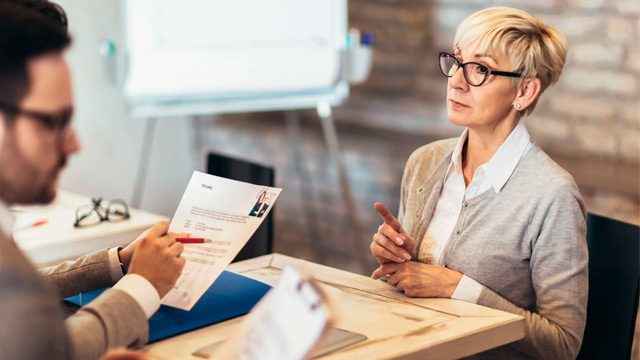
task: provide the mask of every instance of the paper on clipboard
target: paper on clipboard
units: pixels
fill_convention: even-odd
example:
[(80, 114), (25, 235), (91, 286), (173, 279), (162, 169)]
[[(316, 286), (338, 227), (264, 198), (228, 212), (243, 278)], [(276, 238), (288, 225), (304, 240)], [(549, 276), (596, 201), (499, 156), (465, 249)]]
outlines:
[(303, 278), (297, 270), (290, 266), (286, 266), (282, 271), (281, 276), (278, 282), (249, 313), (240, 332), (222, 345), (211, 357), (215, 359), (237, 359), (248, 360), (267, 359), (298, 360), (306, 358), (311, 354), (314, 348), (327, 333), (332, 321), (331, 313), (325, 296), (312, 280)]
[(186, 244), (182, 255), (186, 260), (186, 264), (175, 286), (162, 300), (162, 304), (189, 311), (209, 287), (235, 257), (269, 213), (282, 189), (251, 184), (219, 177), (194, 171), (170, 225), (169, 231), (176, 233), (189, 233), (193, 237), (204, 238), (205, 242), (201, 244)]

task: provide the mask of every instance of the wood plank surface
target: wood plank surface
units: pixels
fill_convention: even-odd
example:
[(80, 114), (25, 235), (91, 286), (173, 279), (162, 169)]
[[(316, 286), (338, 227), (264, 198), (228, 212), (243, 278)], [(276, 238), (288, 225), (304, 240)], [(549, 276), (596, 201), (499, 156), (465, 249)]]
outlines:
[[(274, 286), (283, 267), (289, 264), (315, 278), (330, 300), (335, 320), (333, 326), (366, 335), (368, 340), (325, 355), (322, 359), (453, 359), (469, 355), (517, 340), (524, 336), (524, 320), (520, 316), (460, 301), (448, 299), (419, 299), (409, 298), (384, 282), (344, 271), (278, 254), (272, 254), (229, 265), (227, 269)], [(196, 349), (227, 338), (238, 328), (244, 317), (240, 317), (147, 346), (147, 351), (152, 359), (200, 359), (190, 354)]]

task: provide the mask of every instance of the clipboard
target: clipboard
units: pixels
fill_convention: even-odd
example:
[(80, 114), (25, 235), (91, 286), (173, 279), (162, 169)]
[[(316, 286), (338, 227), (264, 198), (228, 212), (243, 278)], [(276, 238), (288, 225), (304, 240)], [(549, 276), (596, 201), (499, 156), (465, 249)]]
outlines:
[(246, 360), (263, 359), (300, 359), (317, 357), (366, 339), (366, 336), (330, 327), (333, 322), (330, 304), (324, 293), (311, 278), (304, 277), (291, 266), (286, 265), (276, 286), (268, 292), (249, 314), (240, 330), (228, 340), (211, 344), (196, 350), (191, 354), (202, 358), (223, 359), (233, 358)]

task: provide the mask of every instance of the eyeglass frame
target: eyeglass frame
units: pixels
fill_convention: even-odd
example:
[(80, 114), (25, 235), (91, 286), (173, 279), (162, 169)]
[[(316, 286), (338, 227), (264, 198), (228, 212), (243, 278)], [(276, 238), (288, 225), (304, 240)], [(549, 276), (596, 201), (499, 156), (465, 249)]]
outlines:
[[(92, 197), (92, 204), (85, 204), (80, 206), (76, 210), (76, 220), (73, 227), (80, 228), (94, 226), (99, 224), (105, 221), (115, 222), (122, 221), (126, 220), (130, 218), (130, 212), (128, 204), (124, 200), (118, 199), (114, 199), (108, 202), (106, 207), (101, 206), (102, 201), (102, 197)], [(109, 219), (109, 214), (113, 213), (109, 210), (112, 202), (116, 202), (124, 205), (125, 213), (122, 218), (114, 219)], [(79, 223), (92, 213), (92, 211), (96, 213), (101, 220), (98, 222), (86, 225), (82, 225)], [(93, 209), (86, 214), (80, 217), (78, 213), (80, 210), (88, 205), (92, 205)], [(103, 211), (105, 215), (103, 216), (101, 210)]]
[(22, 115), (34, 119), (53, 131), (64, 129), (70, 124), (73, 116), (73, 108), (66, 109), (60, 112), (52, 114), (46, 113), (39, 111), (24, 109), (18, 106), (0, 102), (0, 110), (6, 111), (14, 115)]
[[(467, 83), (472, 86), (476, 87), (480, 86), (486, 82), (490, 75), (494, 75), (511, 77), (515, 77), (519, 78), (523, 75), (521, 73), (509, 72), (492, 70), (488, 66), (475, 62), (471, 62), (463, 63), (455, 57), (455, 55), (445, 52), (439, 52), (438, 62), (441, 72), (445, 77), (450, 78), (461, 68), (463, 69), (463, 75)], [(487, 73), (485, 73), (484, 79), (478, 84), (472, 84), (468, 79), (466, 70), (465, 66), (469, 64), (477, 65), (487, 69)], [(441, 60), (443, 56), (447, 56), (454, 59), (456, 61), (457, 67), (456, 71), (452, 74), (448, 75), (443, 71), (442, 66)]]

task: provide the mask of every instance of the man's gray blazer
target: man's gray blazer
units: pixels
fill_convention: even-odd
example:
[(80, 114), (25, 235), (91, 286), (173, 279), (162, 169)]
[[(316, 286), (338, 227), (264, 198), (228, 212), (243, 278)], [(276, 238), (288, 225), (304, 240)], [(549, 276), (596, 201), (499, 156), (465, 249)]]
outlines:
[(98, 251), (82, 257), (74, 262), (66, 262), (54, 267), (42, 269), (40, 274), (13, 241), (0, 235), (0, 360), (61, 359), (97, 359), (109, 348), (121, 346), (140, 345), (146, 343), (148, 336), (148, 323), (144, 311), (132, 297), (123, 291), (111, 289), (105, 292), (92, 302), (65, 320), (59, 305), (61, 299), (80, 293), (97, 289), (113, 284), (109, 271), (107, 250)]

